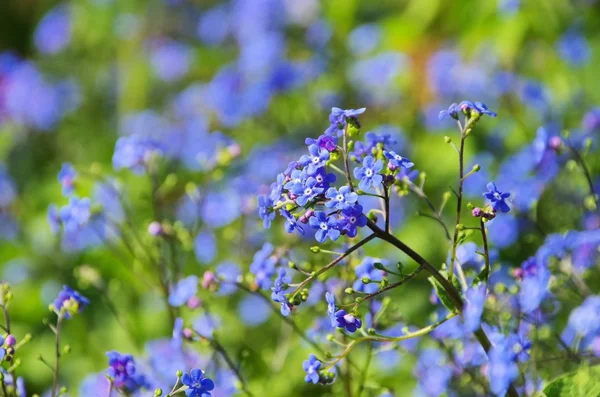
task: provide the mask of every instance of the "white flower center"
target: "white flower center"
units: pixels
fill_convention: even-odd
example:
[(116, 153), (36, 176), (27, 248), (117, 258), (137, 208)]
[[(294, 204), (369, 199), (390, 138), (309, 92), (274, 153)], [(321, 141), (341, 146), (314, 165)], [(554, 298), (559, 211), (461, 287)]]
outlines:
[(327, 223), (323, 222), (321, 222), (320, 225), (320, 229), (325, 230), (329, 229), (328, 228), (328, 227)]
[(344, 196), (342, 194), (338, 194), (336, 197), (336, 200), (340, 202), (343, 202), (344, 200)]
[(500, 193), (496, 192), (494, 192), (493, 195), (496, 200), (501, 200), (501, 196)]
[(306, 188), (304, 192), (305, 195), (311, 195), (312, 193), (312, 189), (310, 188)]
[(354, 224), (356, 221), (356, 217), (353, 216), (349, 218), (349, 222), (352, 224)]
[(314, 164), (318, 164), (320, 160), (320, 158), (316, 156), (315, 155), (312, 159), (312, 161)]
[(365, 176), (370, 177), (373, 175), (373, 170), (369, 168), (368, 167), (365, 171)]

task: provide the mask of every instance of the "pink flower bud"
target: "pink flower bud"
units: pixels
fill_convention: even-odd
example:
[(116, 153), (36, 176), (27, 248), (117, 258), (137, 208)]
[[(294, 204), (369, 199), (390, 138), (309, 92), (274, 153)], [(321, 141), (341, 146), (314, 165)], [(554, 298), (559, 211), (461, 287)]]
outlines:
[(201, 303), (200, 299), (196, 296), (191, 296), (193, 297), (190, 297), (186, 304), (187, 304), (187, 307), (191, 309), (195, 309), (199, 307)]

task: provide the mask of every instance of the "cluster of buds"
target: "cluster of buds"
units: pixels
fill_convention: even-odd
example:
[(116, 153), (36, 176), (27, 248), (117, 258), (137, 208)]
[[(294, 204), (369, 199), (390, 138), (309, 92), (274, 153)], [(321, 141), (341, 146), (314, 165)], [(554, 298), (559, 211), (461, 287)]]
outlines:
[(10, 334), (0, 337), (0, 360), (3, 361), (12, 362), (15, 351), (16, 339), (13, 335)]
[(477, 218), (481, 218), (485, 221), (494, 219), (496, 216), (496, 211), (489, 205), (488, 205), (483, 208), (477, 207), (472, 208), (472, 216)]
[(6, 283), (0, 283), (0, 305), (7, 307), (12, 299), (13, 295), (11, 289), (10, 284)]

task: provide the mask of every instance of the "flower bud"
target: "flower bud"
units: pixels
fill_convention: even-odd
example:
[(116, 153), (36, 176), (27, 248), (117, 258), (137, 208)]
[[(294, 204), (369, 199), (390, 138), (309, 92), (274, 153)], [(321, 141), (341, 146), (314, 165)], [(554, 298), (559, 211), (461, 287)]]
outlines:
[(313, 246), (310, 248), (311, 252), (315, 253), (319, 253), (321, 249), (319, 249), (321, 248), (317, 246)]
[(163, 229), (160, 223), (156, 221), (154, 221), (150, 223), (148, 227), (148, 233), (153, 236), (158, 236), (163, 233)]
[(472, 169), (474, 173), (475, 172), (476, 172), (480, 171), (481, 167), (479, 164), (475, 164)]
[(196, 296), (193, 296), (189, 298), (186, 304), (188, 308), (193, 309), (195, 309), (199, 307), (201, 303), (200, 299)]
[(452, 140), (449, 136), (445, 136), (444, 139), (445, 143), (449, 144), (450, 142), (451, 144)]
[(344, 291), (345, 293), (350, 295), (353, 294), (355, 293), (353, 292), (355, 292), (353, 288), (348, 287), (348, 289), (347, 287)]
[(562, 145), (562, 139), (558, 136), (554, 136), (549, 139), (548, 145), (552, 150), (557, 151)]
[(472, 211), (472, 216), (475, 217), (481, 217), (483, 213), (482, 209), (478, 207), (474, 207)]
[(11, 334), (9, 334), (4, 341), (6, 346), (14, 346), (16, 343), (16, 338)]

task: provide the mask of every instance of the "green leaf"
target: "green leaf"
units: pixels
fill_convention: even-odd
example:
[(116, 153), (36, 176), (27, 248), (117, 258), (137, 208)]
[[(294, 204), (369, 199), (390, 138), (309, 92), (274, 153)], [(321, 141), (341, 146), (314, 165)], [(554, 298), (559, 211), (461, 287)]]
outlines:
[(442, 285), (431, 275), (428, 279), (431, 284), (435, 290), (437, 295), (442, 303), (448, 310), (452, 312), (456, 311), (456, 307), (451, 299), (444, 289)]
[(600, 366), (589, 367), (585, 366), (575, 372), (558, 377), (545, 387), (544, 394), (547, 397), (596, 397), (600, 395)]

